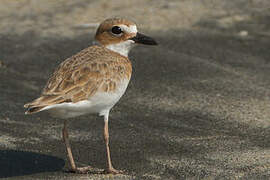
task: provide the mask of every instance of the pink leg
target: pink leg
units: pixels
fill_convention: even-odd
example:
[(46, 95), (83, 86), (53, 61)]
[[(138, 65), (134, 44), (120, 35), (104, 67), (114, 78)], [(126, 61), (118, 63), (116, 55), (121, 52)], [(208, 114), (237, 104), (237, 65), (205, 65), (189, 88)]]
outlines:
[(107, 160), (108, 166), (107, 173), (117, 174), (124, 173), (121, 171), (117, 170), (113, 168), (110, 155), (109, 141), (109, 137), (108, 122), (108, 115), (105, 115), (104, 118), (104, 136), (106, 147), (107, 156)]
[(85, 167), (77, 168), (74, 161), (71, 149), (68, 137), (67, 126), (67, 120), (64, 121), (64, 126), (62, 132), (63, 139), (66, 149), (67, 154), (71, 167), (71, 172), (78, 173), (82, 173), (84, 174), (89, 172), (92, 168), (89, 166)]

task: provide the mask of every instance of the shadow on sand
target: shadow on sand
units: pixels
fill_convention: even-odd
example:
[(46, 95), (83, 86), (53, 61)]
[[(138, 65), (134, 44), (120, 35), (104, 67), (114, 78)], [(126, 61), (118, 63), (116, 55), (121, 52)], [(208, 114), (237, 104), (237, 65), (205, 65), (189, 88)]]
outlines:
[(3, 150), (1, 151), (0, 152), (0, 168), (1, 166), (0, 174), (0, 178), (4, 178), (16, 176), (28, 175), (37, 173), (58, 171), (62, 169), (64, 165), (64, 160), (56, 157), (37, 153), (31, 152), (20, 151), (8, 150)]

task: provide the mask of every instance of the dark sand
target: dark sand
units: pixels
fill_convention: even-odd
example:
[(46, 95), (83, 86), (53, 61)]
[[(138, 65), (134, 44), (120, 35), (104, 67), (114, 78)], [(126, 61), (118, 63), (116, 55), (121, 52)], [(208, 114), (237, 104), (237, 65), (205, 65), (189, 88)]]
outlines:
[[(60, 0), (53, 4), (46, 1), (17, 1), (1, 0), (0, 9), (0, 158), (0, 178), (19, 179), (149, 179), (263, 179), (270, 179), (270, 128), (270, 65), (269, 61), (270, 53), (270, 0), (203, 1), (191, 0), (172, 1), (168, 2), (164, 0), (147, 1), (141, 0), (131, 2), (123, 0), (109, 1), (88, 1), (84, 0), (70, 1)], [(61, 61), (91, 44), (95, 30), (94, 24), (112, 16), (126, 16), (136, 21), (141, 31), (155, 38), (161, 44), (156, 47), (137, 47), (131, 51), (130, 57), (133, 61), (134, 69), (132, 80), (125, 95), (112, 111), (110, 118), (111, 151), (114, 167), (126, 171), (126, 175), (76, 175), (65, 172), (68, 168), (66, 161), (65, 150), (61, 140), (62, 120), (52, 118), (45, 113), (29, 116), (24, 115), (23, 105), (39, 95), (49, 76)], [(74, 156), (79, 166), (90, 165), (100, 168), (106, 168), (105, 146), (103, 140), (103, 119), (94, 115), (88, 115), (69, 120), (69, 127)], [(81, 27), (87, 23), (89, 28)]]

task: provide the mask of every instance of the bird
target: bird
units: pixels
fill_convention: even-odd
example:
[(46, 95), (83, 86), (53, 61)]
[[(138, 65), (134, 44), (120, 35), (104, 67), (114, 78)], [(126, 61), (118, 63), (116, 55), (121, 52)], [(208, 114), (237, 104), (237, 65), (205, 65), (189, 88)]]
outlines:
[(136, 23), (127, 19), (119, 17), (105, 19), (98, 27), (95, 36), (95, 44), (84, 49), (63, 61), (56, 69), (47, 82), (39, 98), (35, 99), (31, 102), (24, 105), (26, 109), (25, 114), (33, 114), (43, 111), (48, 113), (53, 117), (64, 119), (64, 125), (62, 131), (62, 136), (70, 166), (70, 171), (76, 173), (90, 173), (92, 166), (81, 167), (77, 167), (74, 161), (68, 136), (67, 123), (67, 119), (87, 114), (96, 114), (104, 117), (104, 139), (106, 147), (107, 167), (104, 172), (112, 174), (116, 174), (123, 173), (123, 171), (115, 169), (112, 164), (109, 143), (109, 127), (108, 123), (110, 110), (119, 100), (125, 92), (131, 78), (132, 70), (132, 64), (128, 56), (129, 51), (137, 44), (152, 45), (157, 45), (157, 41), (150, 37), (138, 32)]

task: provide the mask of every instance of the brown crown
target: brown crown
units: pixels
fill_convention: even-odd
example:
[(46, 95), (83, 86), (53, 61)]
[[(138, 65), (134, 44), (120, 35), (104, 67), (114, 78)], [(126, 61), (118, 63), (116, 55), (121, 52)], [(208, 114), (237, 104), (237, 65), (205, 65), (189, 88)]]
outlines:
[(111, 44), (113, 44), (125, 41), (130, 38), (135, 36), (137, 34), (133, 33), (126, 33), (124, 32), (122, 36), (116, 36), (111, 33), (111, 30), (113, 26), (122, 25), (130, 26), (132, 25), (136, 25), (135, 23), (123, 18), (111, 18), (103, 21), (99, 26), (96, 32), (95, 39), (101, 44), (105, 46)]

